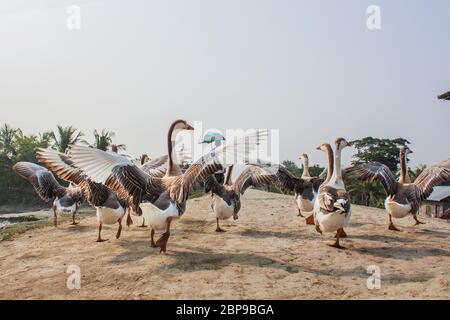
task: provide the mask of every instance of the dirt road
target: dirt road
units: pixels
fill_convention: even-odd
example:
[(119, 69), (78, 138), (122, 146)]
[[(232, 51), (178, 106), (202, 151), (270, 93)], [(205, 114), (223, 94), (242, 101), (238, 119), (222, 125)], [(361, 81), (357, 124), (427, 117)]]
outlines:
[[(412, 228), (412, 218), (396, 221), (402, 232), (387, 231), (385, 211), (354, 206), (352, 220), (346, 231), (350, 237), (341, 242), (348, 250), (336, 250), (325, 245), (333, 241), (331, 236), (322, 237), (297, 217), (293, 197), (250, 190), (244, 196), (239, 220), (222, 223), (226, 233), (216, 233), (214, 217), (210, 213), (210, 196), (190, 200), (186, 214), (174, 224), (167, 255), (149, 246), (149, 229), (136, 227), (141, 221), (136, 216), (134, 225), (129, 229), (125, 228), (119, 241), (115, 239), (116, 226), (104, 228), (104, 237), (111, 240), (96, 244), (96, 217), (84, 219), (79, 226), (64, 225), (33, 230), (0, 244), (0, 299), (206, 299), (337, 299), (450, 298), (450, 225), (447, 221), (422, 219), (427, 224)], [(78, 265), (81, 272), (81, 290), (69, 290), (66, 286), (68, 265)], [(379, 266), (381, 274), (381, 289), (367, 289), (367, 268), (371, 265)]]

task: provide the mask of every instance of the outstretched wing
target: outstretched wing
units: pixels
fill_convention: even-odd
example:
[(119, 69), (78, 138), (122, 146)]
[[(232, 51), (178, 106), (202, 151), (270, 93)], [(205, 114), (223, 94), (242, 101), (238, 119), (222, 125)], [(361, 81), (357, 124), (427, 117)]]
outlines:
[(44, 201), (48, 201), (57, 196), (61, 196), (66, 192), (66, 188), (60, 185), (56, 180), (52, 173), (45, 168), (36, 164), (28, 162), (18, 162), (13, 166), (13, 170), (17, 173), (22, 177), (30, 182), (37, 193)]
[(446, 160), (429, 167), (422, 172), (416, 179), (414, 183), (419, 190), (420, 194), (420, 198), (423, 200), (427, 199), (432, 192), (433, 191), (433, 187), (440, 184), (450, 180), (450, 158)]
[(269, 186), (273, 185), (279, 187), (279, 182), (275, 174), (272, 173), (259, 166), (255, 165), (247, 165), (246, 167), (240, 174), (236, 180), (234, 186), (235, 190), (241, 194), (243, 194), (250, 187), (261, 188), (259, 187)]
[(355, 173), (361, 180), (366, 181), (379, 181), (384, 187), (385, 191), (388, 196), (393, 195), (397, 192), (399, 185), (394, 175), (389, 168), (385, 165), (378, 162), (371, 162), (373, 163), (368, 163), (354, 166), (346, 168), (346, 174)]
[(204, 180), (209, 176), (220, 170), (224, 169), (225, 164), (232, 164), (240, 162), (244, 163), (248, 159), (250, 154), (262, 143), (266, 140), (268, 134), (268, 130), (253, 130), (233, 139), (227, 143), (216, 148), (204, 155), (193, 164), (189, 168), (183, 175), (171, 178), (166, 180), (166, 184), (170, 189), (170, 197), (180, 203), (184, 202), (188, 197), (194, 185)]
[(81, 170), (75, 166), (73, 162), (67, 155), (52, 149), (47, 149), (39, 148), (36, 153), (36, 156), (39, 162), (43, 164), (53, 172), (60, 178), (66, 181), (79, 185), (87, 178), (86, 174)]
[(118, 182), (126, 192), (131, 196), (137, 199), (141, 199), (144, 193), (157, 198), (163, 190), (163, 186), (160, 178), (154, 177), (146, 173), (127, 158), (117, 154), (82, 146), (74, 145), (69, 146), (69, 156), (75, 165), (86, 173), (92, 181), (105, 184), (110, 187), (115, 191), (118, 191)]

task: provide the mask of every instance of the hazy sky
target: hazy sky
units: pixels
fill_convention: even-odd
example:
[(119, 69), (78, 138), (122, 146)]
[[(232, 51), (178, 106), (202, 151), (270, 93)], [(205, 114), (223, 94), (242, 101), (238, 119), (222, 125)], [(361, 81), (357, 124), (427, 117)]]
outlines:
[[(450, 102), (437, 101), (436, 95), (450, 89), (450, 1), (408, 1), (350, 0), (345, 1), (179, 0), (84, 1), (46, 0), (0, 0), (0, 121), (32, 133), (55, 128), (56, 124), (77, 126), (91, 139), (93, 128), (116, 131), (116, 143), (126, 143), (130, 155), (146, 152), (152, 156), (166, 154), (165, 138), (167, 129), (172, 120), (183, 118), (191, 122), (202, 120), (206, 128), (280, 128), (281, 158), (297, 161), (299, 153), (308, 152), (312, 162), (324, 163), (324, 155), (314, 149), (318, 144), (342, 136), (351, 140), (370, 135), (389, 138), (402, 137), (411, 140), (411, 165), (434, 162), (450, 157)], [(81, 31), (70, 31), (66, 25), (66, 7), (72, 3), (81, 7)], [(381, 7), (381, 30), (371, 31), (366, 27), (367, 7), (372, 4)], [(354, 149), (345, 150), (347, 161)]]

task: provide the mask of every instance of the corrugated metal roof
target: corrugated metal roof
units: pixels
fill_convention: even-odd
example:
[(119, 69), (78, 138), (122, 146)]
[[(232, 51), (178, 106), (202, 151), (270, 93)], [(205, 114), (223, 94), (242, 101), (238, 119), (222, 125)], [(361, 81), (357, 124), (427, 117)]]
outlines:
[(438, 96), (438, 99), (446, 100), (450, 100), (450, 91), (448, 92), (447, 92)]
[(434, 201), (440, 201), (448, 197), (450, 197), (450, 186), (435, 186), (433, 189), (433, 191), (427, 199), (427, 200)]

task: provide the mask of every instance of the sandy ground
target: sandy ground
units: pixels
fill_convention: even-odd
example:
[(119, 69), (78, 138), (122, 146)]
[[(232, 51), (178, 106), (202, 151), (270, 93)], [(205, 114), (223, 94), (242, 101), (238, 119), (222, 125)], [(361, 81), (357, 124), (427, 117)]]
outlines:
[[(210, 200), (208, 196), (190, 200), (186, 214), (174, 224), (167, 255), (149, 246), (149, 229), (136, 227), (142, 221), (136, 217), (132, 228), (125, 228), (121, 239), (115, 240), (116, 226), (104, 227), (104, 237), (111, 240), (96, 244), (96, 217), (84, 219), (79, 226), (64, 225), (29, 231), (11, 241), (0, 242), (0, 299), (262, 299), (345, 299), (450, 298), (450, 225), (447, 221), (423, 219), (427, 223), (413, 228), (411, 217), (396, 221), (402, 232), (387, 231), (385, 211), (354, 206), (351, 224), (346, 230), (350, 238), (341, 241), (348, 250), (336, 250), (325, 245), (333, 241), (332, 236), (321, 236), (296, 215), (293, 197), (250, 190), (244, 196), (239, 220), (222, 223), (227, 233), (216, 233), (214, 218), (210, 213)], [(81, 271), (81, 290), (69, 290), (66, 285), (68, 265), (78, 265)], [(367, 289), (367, 268), (371, 265), (379, 266), (381, 273), (381, 289)]]

